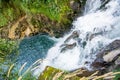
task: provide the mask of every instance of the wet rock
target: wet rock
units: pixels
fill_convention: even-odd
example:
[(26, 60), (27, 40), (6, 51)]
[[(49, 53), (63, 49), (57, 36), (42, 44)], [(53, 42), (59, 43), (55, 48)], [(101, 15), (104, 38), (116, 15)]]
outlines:
[(109, 51), (110, 50), (111, 51), (115, 49), (120, 48), (120, 40), (116, 40), (114, 41), (107, 46), (105, 50)]
[(106, 67), (110, 65), (110, 64), (103, 61), (96, 61), (98, 60), (94, 61), (91, 65), (94, 70), (102, 70), (106, 69)]
[(102, 49), (100, 51), (97, 55), (97, 59), (101, 59), (99, 58), (103, 59), (103, 56), (107, 54), (112, 51), (117, 49), (120, 48), (120, 40), (116, 40), (114, 41)]
[(71, 39), (75, 39), (79, 37), (79, 31), (75, 31), (64, 41), (64, 45), (63, 43), (60, 47), (62, 47), (61, 52), (63, 52), (67, 50), (72, 49), (77, 45), (76, 42), (72, 43), (73, 44), (68, 44), (68, 43)]
[(120, 63), (119, 64), (120, 58), (119, 59), (120, 53), (120, 40), (116, 40), (112, 42), (99, 52), (96, 59), (92, 64), (92, 66), (96, 69), (104, 69), (102, 68), (106, 69), (103, 71), (107, 72), (112, 71), (118, 67)]
[(101, 0), (102, 2), (102, 4), (99, 9), (105, 9), (105, 5), (111, 0)]
[(81, 45), (81, 47), (85, 48), (85, 47), (87, 43), (86, 41), (83, 41)]
[(86, 40), (89, 40), (90, 41), (97, 36), (101, 35), (105, 35), (104, 34), (108, 32), (106, 31), (99, 31), (101, 32), (94, 33), (88, 32), (86, 36)]
[(115, 62), (115, 65), (120, 65), (120, 55)]
[(82, 48), (86, 48), (85, 47), (87, 43), (87, 41), (85, 39), (83, 42), (81, 38), (77, 38), (77, 42)]
[(86, 40), (89, 41), (87, 40), (91, 41), (94, 37), (94, 34), (90, 33), (89, 31), (86, 36)]
[(76, 1), (72, 0), (71, 2), (70, 0), (70, 5), (71, 9), (75, 12), (79, 12), (77, 11), (80, 10), (80, 3), (79, 3)]
[(63, 52), (67, 50), (72, 49), (76, 46), (76, 43), (72, 43), (74, 44), (64, 44), (60, 47), (64, 47), (61, 49), (61, 52)]
[(75, 31), (63, 42), (66, 43), (68, 42), (72, 39), (74, 39), (79, 37), (79, 31)]
[(111, 62), (116, 59), (119, 54), (120, 56), (120, 48), (116, 49), (107, 53), (107, 54), (103, 56), (104, 61), (107, 62)]

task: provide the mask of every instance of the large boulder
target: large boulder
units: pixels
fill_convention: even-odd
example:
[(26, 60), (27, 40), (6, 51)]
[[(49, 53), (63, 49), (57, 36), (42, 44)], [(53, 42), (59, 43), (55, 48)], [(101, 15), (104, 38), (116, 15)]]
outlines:
[[(60, 70), (52, 67), (53, 67), (47, 66), (43, 72), (40, 74), (40, 76), (39, 76), (38, 80), (53, 80), (53, 79), (55, 75), (59, 73), (60, 76), (64, 73), (61, 73), (63, 71)], [(61, 73), (61, 74), (60, 73)], [(59, 76), (58, 77), (59, 77)], [(57, 78), (56, 78), (57, 79)]]
[(103, 69), (103, 68), (107, 71), (111, 71), (117, 68), (120, 64), (119, 60), (120, 62), (119, 56), (120, 58), (120, 40), (116, 40), (114, 41), (107, 46), (105, 48), (100, 51), (100, 54), (99, 52), (96, 59), (92, 64), (92, 66), (97, 69)]
[[(60, 70), (56, 68), (54, 68), (49, 66), (47, 66), (43, 72), (43, 73), (41, 73), (39, 77), (38, 80), (59, 80), (60, 79), (60, 80), (66, 80), (69, 79), (69, 80), (78, 80), (81, 79), (78, 76), (75, 75), (71, 77), (71, 76), (67, 75), (68, 73), (66, 73), (65, 71)], [(65, 76), (67, 76), (65, 77)], [(69, 77), (69, 78), (68, 77)], [(66, 78), (66, 79), (65, 79)]]
[(119, 54), (120, 56), (120, 48), (119, 48), (117, 49), (116, 49), (107, 53), (107, 54), (103, 56), (103, 60), (106, 62), (111, 62), (115, 60), (118, 56)]

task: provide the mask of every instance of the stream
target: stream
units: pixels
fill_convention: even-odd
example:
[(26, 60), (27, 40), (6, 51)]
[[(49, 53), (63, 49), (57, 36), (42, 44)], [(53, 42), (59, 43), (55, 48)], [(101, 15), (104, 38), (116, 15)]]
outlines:
[(34, 71), (34, 75), (37, 76), (44, 70), (46, 66), (52, 66), (56, 68), (69, 71), (74, 70), (79, 68), (84, 67), (90, 70), (92, 69), (90, 65), (96, 58), (96, 56), (99, 51), (100, 50), (113, 41), (117, 39), (120, 39), (120, 0), (87, 0), (86, 4), (85, 9), (82, 16), (78, 17), (77, 19), (72, 22), (73, 26), (70, 32), (69, 33), (64, 35), (64, 37), (58, 38), (59, 39), (48, 37), (50, 36), (42, 35), (37, 35), (32, 37), (26, 38), (20, 42), (19, 49), (20, 54), (19, 54), (17, 59), (16, 62), (18, 65), (18, 70), (25, 62), (27, 63), (26, 68), (27, 68), (31, 65), (37, 60), (39, 59), (43, 59), (43, 60)]

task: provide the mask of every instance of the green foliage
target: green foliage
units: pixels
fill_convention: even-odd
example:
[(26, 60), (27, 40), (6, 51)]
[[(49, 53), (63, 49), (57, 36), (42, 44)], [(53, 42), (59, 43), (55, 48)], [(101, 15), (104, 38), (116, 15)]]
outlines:
[(3, 14), (0, 13), (0, 27), (4, 26), (4, 24), (5, 26), (8, 21), (7, 18), (4, 17)]
[(11, 41), (3, 39), (0, 39), (0, 59), (3, 59), (1, 60), (0, 61), (1, 62), (2, 60), (6, 60), (5, 59), (16, 47), (17, 43), (15, 41)]
[[(7, 57), (9, 57), (10, 54), (11, 56), (12, 51), (16, 51), (17, 49), (17, 42), (16, 41), (12, 41), (4, 39), (0, 39), (0, 75), (2, 75), (4, 77), (6, 74), (7, 70), (12, 63), (11, 59)], [(16, 54), (17, 54), (17, 53), (16, 52)]]
[[(18, 3), (19, 0), (18, 1), (14, 0), (1, 0), (0, 3), (0, 28), (6, 25), (17, 18), (25, 12), (21, 12), (23, 11), (20, 9), (22, 9), (19, 2)], [(8, 1), (9, 1), (9, 2), (8, 3)]]
[(25, 74), (26, 75), (19, 75), (18, 72), (20, 71), (13, 69), (12, 70), (9, 77), (7, 77), (7, 74), (8, 73), (4, 74), (3, 79), (8, 80), (17, 80), (21, 77), (19, 76), (22, 76), (21, 78), (23, 79), (21, 80), (36, 80), (36, 79), (32, 74), (30, 71)]
[(67, 13), (71, 11), (68, 5), (69, 0), (35, 0), (37, 1), (30, 0), (28, 1), (26, 0), (21, 3), (25, 4), (23, 6), (24, 10), (27, 6), (27, 11), (31, 12), (29, 13), (37, 14), (41, 13), (45, 15), (51, 19), (52, 20), (54, 20), (61, 21), (64, 16), (64, 14), (65, 16), (67, 11)]
[[(120, 80), (120, 74), (116, 74), (114, 80)], [(119, 72), (120, 70), (120, 68), (114, 71), (115, 72)]]
[[(48, 66), (47, 66), (43, 72), (44, 73), (41, 73), (38, 79), (39, 80), (46, 80), (44, 79), (49, 80), (54, 80), (52, 79), (56, 78), (56, 80), (68, 80), (66, 79), (64, 79), (66, 75), (67, 75), (71, 72), (66, 72), (52, 67)], [(70, 78), (69, 79), (70, 80), (80, 80), (80, 77), (75, 76)], [(62, 74), (61, 75), (61, 73), (62, 73)]]
[(28, 72), (22, 79), (23, 80), (36, 80), (36, 78), (30, 73), (32, 72)]
[(43, 72), (39, 77), (38, 80), (43, 80), (47, 79), (48, 80), (52, 80), (52, 79), (55, 75), (56, 73), (61, 72), (61, 70), (51, 67), (47, 66), (49, 67), (46, 67), (46, 68)]
[(59, 21), (57, 22), (65, 21), (69, 21), (65, 18), (68, 12), (69, 13), (71, 12), (71, 8), (70, 10), (68, 3), (69, 5), (69, 0), (34, 0), (36, 1), (32, 0), (7, 0), (10, 2), (6, 2), (1, 0), (0, 3), (0, 27), (1, 27), (8, 24), (11, 21), (15, 19), (19, 16), (20, 16), (25, 13), (28, 14), (43, 14), (45, 15), (52, 20)]
[[(15, 56), (16, 55), (19, 53), (16, 52), (18, 48), (18, 44), (17, 41), (13, 41), (4, 39), (0, 39), (0, 76), (1, 78), (0, 79), (3, 78), (3, 80), (18, 80), (19, 77), (22, 76), (22, 80), (36, 80), (36, 78), (32, 76), (32, 73), (30, 71), (25, 74), (24, 73), (22, 74), (17, 74), (19, 73), (19, 69), (16, 69), (14, 65), (10, 72), (9, 74), (10, 74), (8, 78), (7, 75), (11, 65), (15, 62), (11, 61), (11, 59), (7, 58), (11, 55), (14, 56), (15, 59)], [(14, 54), (11, 52), (15, 51), (16, 54), (15, 55)]]

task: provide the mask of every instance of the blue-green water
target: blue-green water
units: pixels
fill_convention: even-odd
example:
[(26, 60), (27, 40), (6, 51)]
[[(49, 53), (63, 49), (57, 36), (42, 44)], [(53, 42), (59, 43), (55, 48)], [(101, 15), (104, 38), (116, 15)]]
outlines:
[[(9, 71), (8, 70), (12, 64), (16, 64), (15, 65), (12, 70), (11, 74), (14, 74), (18, 73), (18, 72), (22, 66), (23, 64), (27, 62), (27, 63), (20, 74), (19, 75), (23, 74), (25, 70), (29, 68), (27, 67), (30, 67), (36, 60), (45, 58), (48, 51), (54, 44), (57, 41), (55, 41), (50, 37), (46, 35), (41, 35), (40, 34), (30, 37), (26, 37), (25, 39), (21, 40), (18, 46), (18, 48), (16, 48), (16, 49), (12, 51), (12, 53), (8, 56), (7, 57), (4, 63), (2, 63), (4, 64), (0, 66), (0, 70), (3, 70), (1, 71), (0, 72), (0, 80), (4, 80), (4, 77), (2, 76), (7, 75), (5, 74)], [(14, 76), (16, 75), (12, 75)]]
[(43, 35), (35, 35), (37, 36), (29, 37), (24, 39), (20, 42), (18, 52), (19, 50), (19, 54), (17, 58), (16, 62), (18, 66), (18, 68), (22, 66), (26, 61), (27, 63), (27, 67), (28, 67), (36, 61), (36, 60), (41, 59), (45, 57), (49, 49), (50, 48), (54, 45), (55, 41), (52, 40), (49, 36)]

